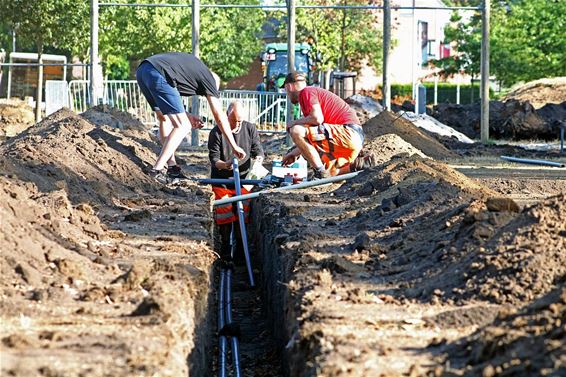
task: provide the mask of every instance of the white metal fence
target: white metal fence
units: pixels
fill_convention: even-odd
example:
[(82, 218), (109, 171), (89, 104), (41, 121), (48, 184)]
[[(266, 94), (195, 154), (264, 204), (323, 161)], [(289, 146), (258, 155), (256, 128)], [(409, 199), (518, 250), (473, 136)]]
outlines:
[[(269, 132), (284, 132), (287, 119), (287, 103), (285, 94), (270, 92), (226, 90), (220, 92), (222, 105), (225, 109), (231, 101), (237, 100), (242, 102), (244, 110), (244, 118), (256, 125), (260, 131)], [(157, 123), (151, 108), (143, 96), (136, 81), (132, 80), (124, 81), (108, 80), (103, 82), (103, 103), (134, 115), (140, 119), (144, 124), (153, 125)], [(87, 110), (90, 99), (87, 80), (74, 80), (69, 82), (68, 87), (69, 105), (72, 111), (80, 113)], [(198, 114), (207, 124), (206, 128), (213, 128), (213, 116), (207, 101), (201, 97), (197, 96), (198, 106)], [(183, 102), (187, 111), (191, 110), (192, 99), (188, 97), (183, 97)], [(46, 103), (52, 100), (46, 96)]]

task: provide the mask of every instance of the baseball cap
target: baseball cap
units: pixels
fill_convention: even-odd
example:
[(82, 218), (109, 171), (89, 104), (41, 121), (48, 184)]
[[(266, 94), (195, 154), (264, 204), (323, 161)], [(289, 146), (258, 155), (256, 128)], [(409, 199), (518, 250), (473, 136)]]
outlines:
[(301, 81), (306, 81), (306, 79), (304, 75), (300, 73), (296, 72), (291, 72), (286, 75), (285, 80), (281, 86), (280, 87), (280, 88), (284, 88), (285, 85), (289, 83), (293, 83)]

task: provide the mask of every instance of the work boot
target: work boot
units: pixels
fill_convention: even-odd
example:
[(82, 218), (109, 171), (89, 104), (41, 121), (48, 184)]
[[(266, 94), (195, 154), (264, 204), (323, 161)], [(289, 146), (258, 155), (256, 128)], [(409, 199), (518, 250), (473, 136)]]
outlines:
[(327, 170), (323, 168), (319, 169), (315, 168), (314, 170), (313, 168), (313, 180), (323, 179), (331, 177), (331, 175)]
[(160, 183), (165, 184), (169, 183), (169, 180), (166, 169), (157, 170), (155, 169), (151, 169), (147, 174), (148, 174), (148, 176), (155, 180), (155, 181)]
[(366, 153), (362, 151), (354, 161), (350, 165), (350, 171), (353, 172), (371, 168), (377, 165), (377, 156), (372, 152), (368, 152)]
[(172, 180), (179, 179), (187, 179), (187, 178), (183, 173), (179, 165), (175, 165), (173, 166), (169, 166), (167, 169), (167, 174), (168, 178)]

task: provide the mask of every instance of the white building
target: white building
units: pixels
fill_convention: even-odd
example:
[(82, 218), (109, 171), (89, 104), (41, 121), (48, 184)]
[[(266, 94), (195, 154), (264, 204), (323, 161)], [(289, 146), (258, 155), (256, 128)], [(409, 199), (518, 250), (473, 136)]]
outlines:
[[(389, 66), (392, 84), (411, 84), (429, 75), (434, 71), (422, 65), (429, 60), (442, 58), (450, 55), (450, 47), (442, 44), (444, 37), (444, 28), (450, 22), (451, 12), (441, 0), (392, 0), (392, 7), (410, 7), (414, 6), (419, 7), (447, 8), (445, 9), (392, 9), (392, 30), (391, 35), (394, 46), (390, 54), (390, 62)], [(382, 81), (381, 75), (377, 75), (373, 69), (366, 67), (361, 70), (356, 87), (361, 89), (374, 90)]]
[[(391, 79), (392, 83), (411, 83), (433, 72), (422, 65), (431, 59), (437, 59), (450, 55), (450, 48), (442, 44), (444, 37), (444, 28), (449, 23), (452, 11), (437, 9), (401, 9), (392, 11), (392, 39), (396, 40), (396, 45), (390, 55)], [(445, 8), (445, 4), (440, 0), (394, 0), (392, 4), (403, 7), (408, 7), (412, 6)]]

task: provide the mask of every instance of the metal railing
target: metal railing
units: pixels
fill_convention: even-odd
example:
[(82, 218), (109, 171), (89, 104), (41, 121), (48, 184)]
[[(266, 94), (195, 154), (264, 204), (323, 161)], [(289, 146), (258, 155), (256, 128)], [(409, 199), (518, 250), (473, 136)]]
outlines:
[[(225, 110), (230, 102), (237, 100), (243, 104), (244, 118), (257, 126), (259, 131), (268, 132), (285, 132), (285, 126), (287, 119), (287, 102), (285, 93), (249, 91), (225, 90), (220, 92), (220, 100)], [(138, 85), (135, 80), (105, 80), (103, 84), (103, 93), (102, 103), (132, 114), (140, 119), (144, 124), (151, 125), (157, 124), (153, 111), (143, 96)], [(89, 80), (73, 80), (68, 83), (69, 103), (71, 110), (79, 113), (87, 110), (90, 102), (89, 85)], [(206, 124), (205, 129), (212, 129), (214, 120), (207, 100), (197, 96), (198, 102), (198, 114)], [(191, 112), (192, 102), (191, 97), (183, 97), (183, 102), (186, 109)]]

